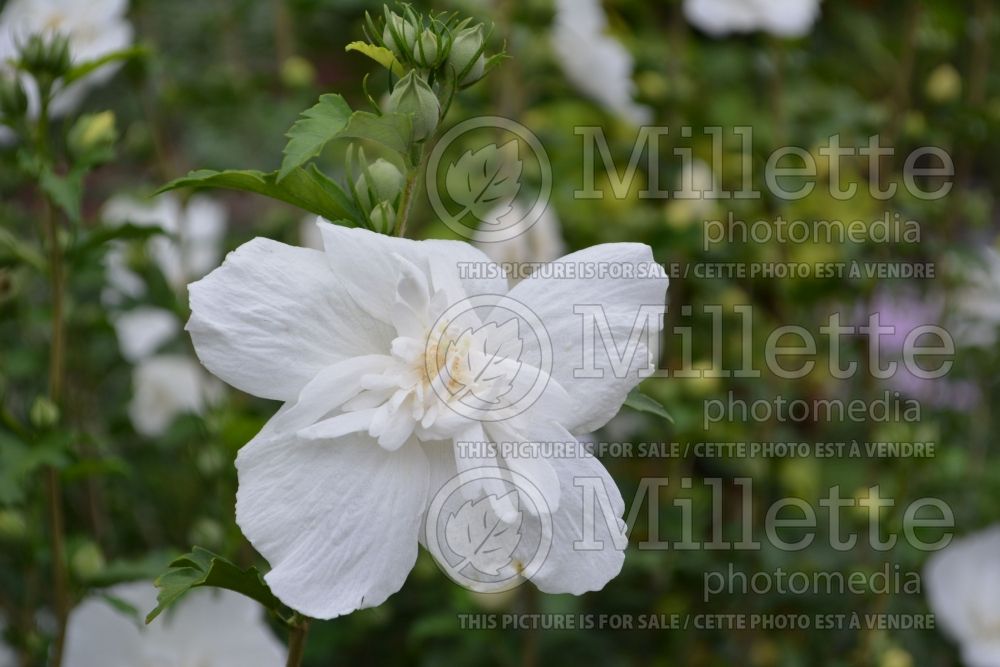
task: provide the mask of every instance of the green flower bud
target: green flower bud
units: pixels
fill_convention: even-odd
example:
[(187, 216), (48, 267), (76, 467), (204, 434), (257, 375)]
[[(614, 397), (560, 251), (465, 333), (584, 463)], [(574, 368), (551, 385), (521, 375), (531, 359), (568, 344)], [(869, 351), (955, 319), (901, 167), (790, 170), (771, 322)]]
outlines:
[(68, 38), (60, 34), (45, 36), (38, 33), (29, 37), (20, 49), (19, 56), (24, 68), (42, 82), (50, 82), (66, 74), (70, 70), (71, 62)]
[(417, 38), (417, 28), (408, 21), (394, 12), (389, 12), (382, 38), (384, 45), (392, 51), (398, 58), (411, 53)]
[(358, 195), (359, 203), (366, 212), (371, 211), (379, 202), (394, 202), (402, 190), (404, 183), (404, 177), (400, 170), (393, 164), (385, 159), (379, 158), (365, 168), (368, 173), (361, 173), (355, 183), (355, 189)]
[(369, 220), (374, 231), (384, 234), (391, 234), (395, 226), (396, 217), (395, 210), (388, 202), (384, 201), (374, 207), (369, 216)]
[(438, 124), (440, 112), (440, 103), (429, 85), (414, 72), (410, 70), (397, 84), (390, 95), (386, 109), (390, 112), (412, 115), (412, 139), (417, 142), (425, 140), (432, 135)]
[(281, 78), (283, 83), (290, 88), (303, 88), (312, 85), (315, 79), (315, 69), (309, 61), (299, 56), (291, 56), (282, 63), (281, 70)]
[(23, 513), (17, 510), (11, 509), (0, 510), (0, 542), (11, 543), (23, 541), (27, 534), (27, 526)]
[(70, 130), (67, 137), (67, 146), (71, 155), (79, 161), (98, 161), (110, 156), (110, 152), (118, 138), (114, 114), (111, 110), (98, 113), (82, 115), (76, 122)]
[(24, 89), (20, 81), (16, 77), (8, 79), (0, 79), (0, 115), (13, 120), (23, 117), (27, 110), (28, 106), (28, 100)]
[(77, 578), (84, 581), (92, 579), (101, 573), (104, 569), (106, 565), (105, 557), (98, 546), (94, 543), (90, 541), (85, 541), (75, 548), (70, 558), (70, 569)]
[(953, 101), (961, 95), (962, 85), (962, 77), (956, 68), (950, 64), (946, 63), (938, 66), (930, 73), (925, 85), (925, 91), (929, 99), (935, 102), (943, 104)]
[(413, 48), (413, 60), (419, 65), (428, 69), (432, 69), (440, 63), (443, 50), (437, 35), (430, 31), (425, 31), (416, 42)]
[(457, 76), (461, 77), (460, 85), (469, 85), (483, 77), (485, 66), (485, 57), (481, 50), (484, 41), (483, 26), (479, 24), (474, 27), (461, 30), (455, 35), (448, 59), (449, 66), (453, 68)]
[(29, 416), (32, 425), (41, 430), (49, 429), (57, 424), (59, 420), (60, 414), (59, 409), (48, 397), (38, 396), (30, 409)]

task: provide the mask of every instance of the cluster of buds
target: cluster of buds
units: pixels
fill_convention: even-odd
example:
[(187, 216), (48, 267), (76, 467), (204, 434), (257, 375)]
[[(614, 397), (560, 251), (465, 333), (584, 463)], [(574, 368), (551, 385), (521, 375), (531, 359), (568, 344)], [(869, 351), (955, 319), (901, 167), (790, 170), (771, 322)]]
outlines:
[(504, 57), (502, 53), (487, 57), (483, 51), (490, 36), (484, 26), (469, 19), (460, 20), (455, 16), (419, 14), (406, 4), (401, 4), (398, 12), (385, 8), (383, 20), (378, 23), (367, 15), (365, 31), (371, 46), (379, 48), (386, 58), (382, 63), (400, 77), (391, 91), (385, 111), (409, 115), (413, 120), (411, 141), (422, 142), (433, 134), (455, 90), (469, 86), (478, 81)]
[[(352, 193), (357, 204), (367, 217), (370, 228), (378, 233), (391, 234), (395, 227), (396, 219), (396, 209), (405, 184), (405, 178), (401, 170), (391, 162), (383, 158), (379, 158), (370, 163), (366, 161), (363, 150), (359, 150), (360, 172), (353, 178)], [(354, 149), (348, 155), (348, 170), (353, 176)]]

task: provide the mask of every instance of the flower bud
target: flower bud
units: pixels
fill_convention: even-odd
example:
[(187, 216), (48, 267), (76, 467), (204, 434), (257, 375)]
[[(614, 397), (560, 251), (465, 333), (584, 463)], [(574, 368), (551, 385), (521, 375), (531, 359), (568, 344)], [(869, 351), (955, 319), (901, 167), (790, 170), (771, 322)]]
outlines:
[(315, 69), (309, 61), (299, 56), (291, 56), (282, 63), (281, 70), (281, 78), (283, 83), (290, 88), (303, 88), (312, 85), (315, 80)]
[(81, 543), (74, 549), (70, 559), (70, 569), (77, 578), (84, 581), (92, 579), (98, 575), (105, 569), (106, 561), (101, 549), (92, 541), (87, 540)]
[(369, 216), (369, 220), (374, 231), (384, 234), (391, 234), (395, 226), (396, 216), (395, 211), (391, 205), (384, 200), (374, 207)]
[(0, 79), (0, 115), (12, 119), (18, 119), (24, 116), (28, 107), (28, 100), (24, 89), (20, 81), (16, 78), (8, 78)]
[(419, 66), (431, 69), (435, 67), (440, 63), (442, 48), (438, 36), (429, 30), (423, 32), (416, 42), (413, 48), (413, 59)]
[(70, 70), (71, 62), (68, 38), (60, 34), (45, 36), (41, 34), (36, 34), (29, 37), (19, 51), (19, 56), (24, 69), (41, 81), (46, 81), (50, 82), (66, 74)]
[(404, 186), (404, 176), (396, 166), (387, 160), (379, 158), (365, 168), (366, 173), (360, 174), (355, 183), (355, 189), (358, 195), (359, 201), (365, 212), (371, 211), (379, 202), (394, 202)]
[(485, 65), (485, 57), (481, 50), (484, 39), (482, 24), (473, 27), (464, 29), (455, 34), (447, 64), (455, 70), (457, 76), (461, 77), (460, 85), (468, 85), (477, 81), (483, 76)]
[(925, 92), (932, 101), (943, 104), (954, 100), (960, 96), (962, 87), (962, 77), (953, 65), (946, 63), (936, 67), (930, 74), (925, 85)]
[(4, 509), (0, 511), (0, 542), (7, 543), (19, 542), (25, 538), (27, 534), (27, 526), (23, 513), (14, 509)]
[(386, 108), (390, 112), (412, 115), (412, 140), (417, 142), (425, 140), (432, 135), (438, 124), (440, 112), (440, 104), (436, 96), (428, 84), (411, 70), (397, 84), (390, 96)]
[(29, 411), (29, 417), (33, 426), (41, 430), (45, 430), (54, 426), (58, 423), (60, 416), (59, 408), (49, 399), (40, 395), (35, 400)]
[(100, 157), (107, 154), (113, 147), (118, 135), (115, 122), (115, 115), (110, 110), (98, 113), (85, 115), (80, 117), (69, 131), (67, 138), (67, 146), (71, 155), (78, 160), (85, 161)]
[(416, 27), (407, 20), (394, 12), (390, 12), (387, 18), (382, 37), (383, 44), (388, 48), (398, 57), (411, 53), (416, 42)]

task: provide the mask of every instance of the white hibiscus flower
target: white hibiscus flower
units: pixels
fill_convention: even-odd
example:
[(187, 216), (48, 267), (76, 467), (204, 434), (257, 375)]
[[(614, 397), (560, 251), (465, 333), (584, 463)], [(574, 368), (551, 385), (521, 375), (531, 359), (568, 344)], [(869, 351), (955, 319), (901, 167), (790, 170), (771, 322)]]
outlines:
[(982, 250), (979, 263), (952, 261), (954, 271), (964, 282), (963, 286), (956, 292), (953, 305), (954, 309), (954, 319), (952, 330), (957, 343), (967, 347), (990, 347), (996, 344), (1000, 324), (1000, 252), (990, 247), (986, 247)]
[(552, 44), (559, 62), (567, 77), (576, 87), (610, 111), (636, 125), (648, 124), (652, 118), (652, 109), (634, 102), (636, 87), (632, 79), (633, 57), (621, 43), (607, 34), (607, 19), (599, 0), (556, 0), (556, 13), (551, 35)]
[(928, 601), (942, 629), (960, 644), (964, 663), (969, 667), (1000, 667), (1000, 524), (978, 533), (953, 541), (948, 547), (932, 556), (925, 567), (925, 579)]
[[(156, 606), (156, 589), (149, 581), (114, 586), (86, 599), (71, 612), (67, 627), (64, 663), (68, 667), (136, 667), (150, 665), (161, 667), (279, 667), (285, 664), (285, 648), (268, 627), (261, 607), (255, 602), (237, 593), (218, 589), (195, 589), (148, 626), (143, 624), (141, 617)], [(138, 614), (133, 615), (107, 601), (105, 595), (133, 607)]]
[(781, 37), (802, 37), (809, 33), (820, 13), (820, 0), (684, 0), (683, 8), (687, 19), (698, 28), (717, 38), (730, 33), (741, 33), (762, 30)]
[[(220, 396), (220, 386), (191, 359), (182, 355), (162, 353), (162, 349), (176, 338), (181, 329), (181, 322), (172, 311), (150, 306), (137, 306), (130, 309), (122, 309), (126, 301), (141, 299), (147, 291), (146, 283), (128, 264), (129, 244), (119, 243), (112, 246), (104, 258), (107, 286), (102, 297), (109, 308), (123, 357), (133, 364), (133, 397), (129, 407), (129, 415), (137, 431), (148, 436), (161, 435), (177, 416), (186, 413), (200, 414)], [(202, 277), (219, 263), (227, 213), (222, 205), (204, 196), (193, 197), (184, 207), (172, 193), (153, 200), (145, 201), (126, 196), (115, 197), (106, 204), (103, 214), (105, 223), (115, 225), (129, 223), (141, 226), (159, 226), (166, 234), (151, 238), (147, 243), (149, 253), (171, 287), (181, 295), (189, 281)]]
[(197, 362), (187, 356), (175, 354), (161, 354), (140, 361), (132, 370), (133, 395), (128, 410), (131, 421), (138, 432), (150, 437), (161, 435), (180, 414), (202, 414), (206, 408), (217, 401), (221, 393), (221, 386), (212, 378), (207, 376)]
[[(534, 223), (529, 225), (528, 213), (520, 203), (515, 201), (511, 207), (505, 206), (489, 214), (473, 236), (473, 243), (493, 261), (500, 264), (528, 265), (552, 261), (563, 255), (566, 249), (559, 221), (552, 207), (547, 207)], [(518, 221), (511, 228), (523, 228), (518, 234), (500, 241), (493, 241), (490, 226), (501, 225), (506, 217)], [(516, 283), (520, 277), (514, 276), (512, 280)]]
[[(490, 264), (488, 258), (469, 244), (452, 241), (410, 241), (320, 222), (326, 251), (294, 247), (258, 237), (231, 253), (220, 268), (189, 288), (192, 314), (187, 326), (202, 364), (224, 381), (251, 394), (285, 404), (238, 456), (237, 523), (272, 568), (265, 578), (280, 600), (310, 617), (329, 618), (379, 604), (399, 589), (416, 560), (423, 516), (436, 492), (461, 473), (473, 497), (489, 497), (497, 515), (507, 522), (518, 516), (525, 534), (536, 532), (543, 516), (552, 520), (552, 542), (546, 558), (529, 576), (542, 591), (579, 593), (600, 588), (619, 572), (624, 558), (624, 501), (606, 470), (571, 435), (593, 431), (613, 417), (639, 379), (635, 368), (620, 378), (602, 363), (603, 377), (574, 377), (582, 359), (582, 318), (573, 311), (576, 303), (603, 305), (614, 341), (627, 341), (642, 304), (664, 305), (668, 281), (646, 245), (622, 243), (598, 246), (563, 257), (560, 278), (531, 277), (509, 290), (501, 273), (489, 270), (483, 279), (461, 278), (458, 266)], [(488, 311), (468, 329), (447, 318), (471, 301), (522, 305), (536, 316), (551, 343), (551, 373), (519, 361), (538, 351), (541, 338), (521, 337), (502, 313)], [(506, 459), (460, 455), (456, 442), (565, 442), (570, 455), (560, 458), (527, 457)], [(518, 513), (502, 501), (507, 487), (487, 481), (481, 470), (503, 467), (529, 479), (544, 495), (545, 512)], [(574, 481), (585, 477), (604, 485), (613, 517), (593, 527), (598, 549), (576, 550), (573, 543), (584, 539), (583, 522), (595, 509)], [(570, 269), (612, 263), (649, 277), (623, 280), (580, 277)], [(522, 390), (524, 377), (543, 380), (531, 406), (521, 413), (507, 395)], [(635, 355), (648, 371), (650, 351), (640, 342)], [(461, 314), (467, 324), (479, 316), (467, 310)]]
[[(51, 34), (57, 32), (68, 38), (71, 61), (75, 64), (93, 60), (127, 47), (131, 44), (133, 36), (132, 25), (126, 20), (127, 0), (10, 0), (0, 13), (0, 70), (5, 61), (16, 57), (18, 45), (34, 34)], [(106, 82), (118, 70), (119, 64), (108, 64), (69, 86), (55, 93), (50, 106), (50, 112), (53, 117), (63, 116), (77, 107), (90, 87)], [(29, 114), (33, 117), (38, 114), (39, 103), (38, 91), (29, 77), (23, 79), (29, 99)]]
[(1, 618), (0, 621), (0, 667), (15, 667), (18, 663), (17, 655), (13, 649), (3, 642), (2, 636), (4, 629), (4, 624)]

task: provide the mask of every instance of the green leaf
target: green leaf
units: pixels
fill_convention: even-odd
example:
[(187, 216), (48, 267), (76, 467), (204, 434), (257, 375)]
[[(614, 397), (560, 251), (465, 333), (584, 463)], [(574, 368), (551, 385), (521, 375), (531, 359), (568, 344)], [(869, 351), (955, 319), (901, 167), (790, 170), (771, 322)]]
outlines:
[(361, 41), (356, 41), (349, 44), (345, 47), (345, 51), (357, 51), (367, 56), (387, 69), (391, 70), (396, 76), (401, 77), (405, 74), (405, 70), (402, 64), (398, 61), (393, 53), (385, 47), (377, 46)]
[(408, 115), (393, 113), (386, 113), (379, 115), (363, 111), (356, 111), (351, 117), (347, 125), (339, 134), (337, 138), (360, 139), (371, 141), (380, 144), (401, 155), (409, 165), (410, 139), (412, 132), (412, 121)]
[(674, 423), (674, 419), (658, 401), (644, 394), (640, 393), (638, 387), (632, 389), (626, 398), (624, 405), (641, 412), (651, 413), (667, 420), (671, 423)]
[(66, 434), (54, 434), (37, 442), (29, 444), (10, 435), (0, 432), (0, 505), (17, 504), (23, 502), (32, 483), (34, 473), (44, 466), (63, 467), (69, 462), (66, 449), (70, 439)]
[(109, 53), (99, 58), (81, 63), (72, 67), (69, 71), (63, 78), (63, 84), (68, 85), (84, 77), (102, 67), (108, 64), (140, 57), (145, 57), (150, 53), (148, 48), (141, 46), (134, 46), (129, 48)]
[(65, 175), (58, 175), (45, 166), (39, 174), (39, 185), (46, 194), (67, 216), (73, 223), (79, 223), (81, 216), (82, 184), (83, 178), (80, 172), (75, 171)]
[(170, 182), (159, 189), (156, 194), (184, 187), (203, 188), (225, 188), (258, 193), (293, 205), (331, 220), (345, 218), (356, 226), (363, 218), (351, 199), (342, 188), (313, 167), (293, 169), (279, 184), (276, 171), (268, 173), (250, 170), (228, 170), (224, 171), (202, 170), (192, 171), (186, 176)]
[(79, 240), (67, 250), (66, 256), (68, 260), (78, 263), (89, 257), (91, 253), (100, 251), (109, 242), (117, 240), (126, 241), (138, 241), (145, 240), (153, 236), (166, 233), (163, 229), (157, 226), (147, 225), (137, 225), (132, 222), (120, 225), (99, 227), (87, 233), (81, 235)]
[(46, 260), (41, 252), (27, 242), (22, 241), (6, 228), (0, 227), (0, 248), (6, 248), (14, 258), (42, 272), (46, 271), (47, 265)]
[(146, 617), (146, 624), (150, 623), (162, 612), (175, 603), (194, 587), (211, 586), (237, 592), (253, 599), (280, 616), (281, 603), (272, 593), (256, 568), (243, 569), (222, 557), (200, 547), (194, 547), (192, 551), (172, 561), (168, 569), (156, 579), (155, 584), (159, 591), (157, 598), (158, 605)]
[(342, 96), (335, 94), (325, 94), (320, 97), (317, 104), (303, 112), (287, 133), (289, 140), (283, 151), (284, 157), (277, 179), (278, 184), (289, 175), (292, 171), (317, 155), (327, 143), (337, 137), (338, 133), (346, 127), (352, 112), (349, 106)]

